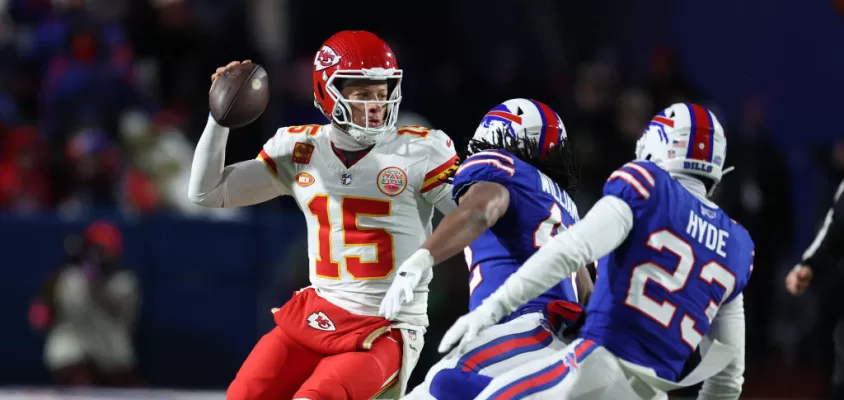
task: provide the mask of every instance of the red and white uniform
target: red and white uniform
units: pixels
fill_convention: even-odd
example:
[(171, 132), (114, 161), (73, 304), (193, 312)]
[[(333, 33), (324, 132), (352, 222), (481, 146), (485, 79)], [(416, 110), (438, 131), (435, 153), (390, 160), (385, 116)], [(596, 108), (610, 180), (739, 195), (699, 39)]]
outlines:
[[(377, 316), (380, 303), (391, 283), (395, 268), (415, 251), (430, 234), (434, 206), (450, 198), (450, 185), (444, 183), (444, 178), (454, 169), (457, 158), (451, 140), (441, 131), (415, 126), (398, 128), (394, 134), (387, 134), (364, 156), (347, 169), (328, 137), (330, 125), (309, 125), (280, 129), (265, 145), (258, 157), (277, 179), (275, 184), (280, 194), (293, 195), (307, 220), (310, 281), (320, 296), (355, 314)], [(432, 274), (428, 273), (417, 290), (418, 294), (397, 318), (398, 322), (417, 327), (427, 326), (427, 293)]]
[(336, 396), (397, 398), (401, 396), (424, 343), (422, 335), (427, 324), (427, 285), (432, 276), (424, 279), (414, 302), (404, 309), (394, 322), (377, 316), (379, 305), (392, 281), (395, 268), (417, 249), (432, 230), (431, 221), (435, 207), (446, 214), (456, 207), (450, 197), (451, 186), (443, 179), (455, 169), (457, 159), (452, 142), (443, 132), (416, 126), (402, 127), (387, 133), (366, 153), (347, 169), (344, 156), (332, 143), (333, 125), (311, 125), (282, 128), (268, 141), (256, 159), (225, 166), (224, 153), (229, 131), (210, 118), (198, 144), (193, 164), (189, 197), (196, 203), (210, 207), (235, 207), (256, 204), (283, 195), (293, 196), (305, 215), (307, 223), (311, 286), (299, 292), (286, 304), (273, 312), (277, 327), (262, 338), (244, 363), (226, 395), (229, 399), (332, 398)]

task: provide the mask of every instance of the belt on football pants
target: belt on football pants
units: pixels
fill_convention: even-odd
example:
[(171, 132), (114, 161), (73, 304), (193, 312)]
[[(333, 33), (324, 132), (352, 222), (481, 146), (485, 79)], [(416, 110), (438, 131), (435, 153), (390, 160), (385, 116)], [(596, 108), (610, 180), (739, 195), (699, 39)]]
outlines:
[(561, 300), (555, 300), (543, 305), (529, 305), (521, 308), (499, 321), (499, 323), (505, 323), (527, 314), (539, 312), (543, 314), (544, 319), (549, 322), (550, 327), (554, 333), (567, 336), (576, 333), (585, 321), (585, 311), (579, 304)]

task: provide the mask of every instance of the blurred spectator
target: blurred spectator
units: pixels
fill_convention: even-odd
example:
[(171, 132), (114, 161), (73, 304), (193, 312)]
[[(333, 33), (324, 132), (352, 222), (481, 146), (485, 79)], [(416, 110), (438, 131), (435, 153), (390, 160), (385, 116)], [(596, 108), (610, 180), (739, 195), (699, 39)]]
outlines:
[[(738, 128), (734, 134), (727, 133), (730, 142), (727, 162), (735, 167), (735, 171), (725, 176), (716, 195), (717, 201), (731, 216), (744, 225), (755, 241), (755, 265), (767, 267), (754, 269), (752, 281), (745, 290), (748, 326), (748, 354), (762, 356), (770, 352), (767, 347), (771, 316), (779, 311), (770, 309), (774, 299), (774, 278), (777, 264), (788, 257), (791, 248), (793, 225), (792, 218), (783, 216), (783, 210), (792, 210), (790, 175), (784, 155), (772, 140), (764, 121), (764, 111), (758, 98), (749, 97), (744, 103)], [(774, 236), (768, 232), (778, 232)]]
[[(581, 164), (581, 186), (575, 196), (579, 204), (592, 204), (600, 195), (603, 182), (612, 170), (616, 168), (604, 160), (603, 153), (615, 149), (623, 150), (624, 146), (616, 144), (618, 137), (614, 127), (618, 72), (611, 63), (591, 61), (579, 65), (570, 98), (563, 114), (564, 121), (572, 139), (572, 145)], [(632, 149), (627, 155), (626, 161), (631, 160)]]
[(34, 127), (25, 125), (12, 130), (0, 143), (0, 197), (0, 208), (17, 213), (31, 213), (47, 209), (50, 205), (50, 184), (47, 172), (47, 158), (46, 147), (39, 137)]
[(110, 140), (101, 131), (94, 129), (84, 129), (75, 133), (70, 139), (65, 149), (66, 165), (63, 169), (68, 176), (64, 176), (64, 181), (69, 185), (59, 204), (60, 210), (66, 215), (78, 215), (95, 207), (112, 206), (117, 204), (115, 181), (118, 174), (118, 164), (120, 156)]
[(122, 109), (141, 104), (131, 65), (131, 54), (125, 48), (114, 54), (107, 53), (103, 48), (105, 39), (89, 28), (81, 28), (69, 36), (67, 44), (69, 51), (68, 56), (57, 56), (51, 59), (39, 98), (43, 134), (49, 138), (65, 138), (72, 130), (88, 125), (97, 125), (112, 135), (116, 133), (117, 119)]
[(124, 176), (123, 203), (131, 212), (146, 214), (166, 207), (187, 215), (203, 215), (226, 219), (242, 215), (243, 209), (227, 208), (210, 209), (198, 206), (189, 200), (186, 193), (194, 149), (193, 143), (189, 142), (180, 127), (184, 125), (185, 116), (179, 113), (165, 110), (158, 113), (151, 119), (142, 111), (135, 110), (125, 113), (121, 121), (120, 133), (123, 146), (127, 151), (133, 166)]
[(112, 223), (97, 221), (86, 227), (79, 252), (72, 250), (68, 264), (60, 268), (48, 282), (39, 301), (35, 303), (30, 313), (33, 324), (46, 330), (45, 361), (57, 384), (76, 386), (100, 385), (123, 386), (136, 383), (138, 379), (134, 376), (135, 358), (131, 335), (138, 307), (139, 295), (138, 283), (134, 274), (119, 263), (122, 250), (121, 232)]
[[(636, 143), (648, 126), (655, 112), (650, 95), (645, 90), (630, 88), (623, 91), (618, 99), (615, 121), (615, 131), (621, 136), (616, 140), (620, 142), (613, 146), (608, 146), (604, 149), (608, 154), (604, 163), (610, 168), (616, 168), (632, 159), (635, 155)], [(608, 170), (605, 174), (609, 175), (612, 171)]]
[(700, 91), (685, 77), (679, 65), (676, 53), (671, 49), (664, 47), (660, 47), (655, 50), (652, 56), (649, 74), (649, 84), (648, 88), (652, 96), (657, 109), (662, 109), (676, 102), (699, 102), (701, 99)]

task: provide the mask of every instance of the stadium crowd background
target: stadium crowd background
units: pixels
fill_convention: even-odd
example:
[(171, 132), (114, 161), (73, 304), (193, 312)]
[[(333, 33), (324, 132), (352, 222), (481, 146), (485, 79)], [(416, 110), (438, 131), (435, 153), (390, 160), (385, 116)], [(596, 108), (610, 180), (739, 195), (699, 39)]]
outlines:
[[(207, 91), (213, 69), (232, 60), (252, 59), (266, 67), (274, 93), (265, 116), (230, 136), (228, 162), (254, 157), (278, 126), (324, 123), (312, 103), (311, 62), (319, 44), (338, 29), (367, 29), (389, 41), (405, 73), (400, 122), (444, 129), (461, 148), (486, 110), (509, 97), (529, 97), (545, 101), (561, 114), (582, 167), (582, 188), (574, 195), (582, 216), (597, 198), (608, 173), (633, 157), (634, 144), (653, 113), (677, 101), (698, 102), (716, 111), (729, 137), (727, 164), (736, 166), (717, 193), (718, 202), (749, 229), (757, 244), (754, 276), (747, 290), (748, 354), (747, 396), (809, 398), (824, 394), (831, 361), (830, 318), (837, 303), (825, 298), (836, 289), (820, 286), (798, 300), (785, 295), (781, 281), (809, 240), (844, 172), (844, 130), (840, 122), (840, 94), (844, 89), (844, 51), (836, 51), (844, 34), (844, 1), (767, 3), (763, 0), (695, 2), (689, 1), (435, 0), (376, 4), (350, 1), (250, 0), (0, 0), (0, 294), (0, 385), (50, 385), (51, 377), (42, 360), (44, 335), (27, 316), (49, 277), (72, 253), (68, 241), (94, 219), (111, 220), (122, 232), (121, 263), (139, 276), (141, 305), (133, 333), (141, 385), (224, 389), (259, 336), (273, 325), (269, 311), (307, 281), (303, 216), (289, 198), (245, 209), (205, 211), (185, 198), (192, 154), (208, 113)], [(441, 334), (466, 309), (466, 267), (458, 257), (437, 270), (430, 307), (432, 319), (425, 354), (413, 378), (416, 383), (438, 357), (435, 350)]]

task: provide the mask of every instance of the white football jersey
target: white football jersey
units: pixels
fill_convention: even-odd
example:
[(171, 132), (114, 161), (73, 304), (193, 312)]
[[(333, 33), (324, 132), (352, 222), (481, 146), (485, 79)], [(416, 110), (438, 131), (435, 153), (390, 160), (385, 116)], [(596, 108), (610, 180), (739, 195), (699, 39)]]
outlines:
[[(385, 293), (391, 284), (394, 270), (416, 250), (431, 233), (434, 204), (451, 194), (451, 186), (443, 181), (456, 167), (457, 157), (451, 140), (444, 132), (416, 126), (406, 126), (384, 135), (370, 151), (350, 167), (346, 167), (329, 139), (330, 125), (307, 125), (279, 129), (274, 137), (267, 142), (258, 157), (277, 178), (277, 183), (282, 193), (294, 196), (307, 221), (310, 280), (321, 296), (353, 313), (375, 316)], [(427, 293), (432, 274), (430, 270), (422, 280), (413, 301), (403, 309), (397, 321), (427, 327)]]

